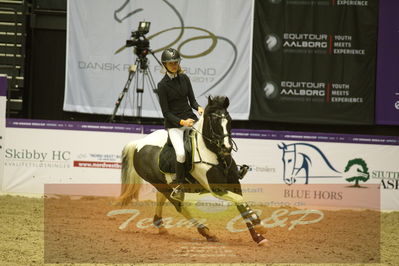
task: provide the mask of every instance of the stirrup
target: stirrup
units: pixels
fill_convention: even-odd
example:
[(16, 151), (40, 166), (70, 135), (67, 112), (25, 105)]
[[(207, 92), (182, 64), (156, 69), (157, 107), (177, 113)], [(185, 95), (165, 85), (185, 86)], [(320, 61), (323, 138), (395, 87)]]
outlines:
[(178, 201), (183, 202), (185, 197), (184, 192), (184, 191), (181, 185), (177, 185), (179, 186), (174, 187), (173, 190), (170, 195), (171, 198)]
[(238, 178), (242, 179), (243, 179), (243, 178), (247, 173), (249, 169), (249, 166), (244, 164), (245, 165), (240, 166), (239, 175), (240, 177)]

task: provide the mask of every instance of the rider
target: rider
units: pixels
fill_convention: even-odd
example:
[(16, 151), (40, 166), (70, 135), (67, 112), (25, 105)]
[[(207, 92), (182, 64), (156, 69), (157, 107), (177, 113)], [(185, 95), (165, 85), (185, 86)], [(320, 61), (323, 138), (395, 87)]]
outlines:
[(197, 118), (192, 109), (197, 110), (201, 116), (205, 110), (197, 103), (194, 95), (190, 80), (184, 73), (180, 66), (181, 57), (178, 51), (172, 48), (168, 48), (162, 52), (161, 60), (163, 65), (166, 70), (166, 74), (158, 84), (158, 91), (160, 104), (164, 118), (164, 125), (168, 132), (172, 144), (175, 150), (176, 156), (176, 179), (171, 183), (174, 187), (170, 197), (180, 201), (184, 201), (184, 191), (181, 185), (184, 181), (185, 177), (185, 152), (183, 139), (183, 135), (185, 128), (192, 127)]

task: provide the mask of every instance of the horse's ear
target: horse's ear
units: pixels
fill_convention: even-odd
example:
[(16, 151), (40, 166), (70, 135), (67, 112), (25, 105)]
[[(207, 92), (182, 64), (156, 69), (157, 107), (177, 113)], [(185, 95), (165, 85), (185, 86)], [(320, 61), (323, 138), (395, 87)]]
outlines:
[(213, 100), (211, 95), (209, 95), (208, 98), (208, 104), (209, 106), (212, 102), (212, 100)]
[(284, 150), (288, 149), (287, 148), (286, 144), (285, 143), (281, 143), (281, 144), (282, 145), (278, 144), (278, 148)]
[(223, 104), (223, 106), (226, 110), (228, 108), (229, 104), (229, 98), (227, 97), (225, 97)]

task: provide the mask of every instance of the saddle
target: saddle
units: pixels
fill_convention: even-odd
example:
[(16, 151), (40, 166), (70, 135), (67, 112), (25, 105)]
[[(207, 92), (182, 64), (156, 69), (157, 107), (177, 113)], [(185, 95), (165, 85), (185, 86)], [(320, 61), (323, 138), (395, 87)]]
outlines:
[[(158, 161), (160, 170), (165, 174), (172, 174), (176, 173), (175, 167), (176, 163), (176, 156), (174, 148), (168, 135), (167, 141), (164, 145), (159, 155)], [(193, 155), (192, 150), (192, 138), (191, 140), (193, 130), (189, 128), (185, 130), (183, 136), (186, 159), (185, 163), (186, 173), (192, 170), (192, 164), (193, 160), (192, 155)]]

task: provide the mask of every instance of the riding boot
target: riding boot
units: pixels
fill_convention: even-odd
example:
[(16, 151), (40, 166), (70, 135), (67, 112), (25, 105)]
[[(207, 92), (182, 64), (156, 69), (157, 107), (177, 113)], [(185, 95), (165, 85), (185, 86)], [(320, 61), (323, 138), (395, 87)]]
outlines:
[(174, 186), (173, 190), (171, 194), (171, 198), (172, 198), (179, 201), (184, 201), (184, 189), (182, 185), (183, 182), (184, 184), (185, 176), (185, 163), (176, 162), (176, 178), (171, 184)]

